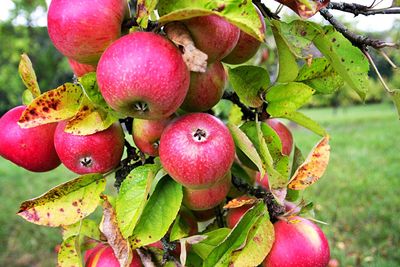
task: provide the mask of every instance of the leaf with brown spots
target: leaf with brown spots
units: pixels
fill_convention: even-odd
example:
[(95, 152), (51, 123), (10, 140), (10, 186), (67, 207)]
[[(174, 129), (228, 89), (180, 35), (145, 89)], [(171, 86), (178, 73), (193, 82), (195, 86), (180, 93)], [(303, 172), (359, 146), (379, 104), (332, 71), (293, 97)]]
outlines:
[(103, 200), (103, 217), (102, 222), (100, 226), (101, 231), (107, 239), (108, 244), (111, 246), (117, 259), (122, 267), (128, 267), (132, 260), (132, 251), (128, 241), (123, 237), (118, 227), (116, 216), (116, 214), (113, 207), (108, 200), (107, 196), (102, 196)]
[(183, 54), (182, 56), (189, 70), (195, 72), (205, 72), (207, 68), (207, 62), (208, 56), (204, 53), (195, 47), (194, 41), (191, 37), (189, 32), (183, 23), (179, 22), (173, 22), (166, 25), (164, 29), (169, 39), (174, 42), (178, 46), (183, 46)]
[(251, 229), (247, 237), (246, 244), (243, 249), (237, 251), (232, 254), (231, 265), (237, 267), (256, 266), (260, 265), (265, 258), (268, 254), (272, 247), (275, 238), (275, 234), (273, 225), (269, 219), (268, 213), (264, 213), (258, 220)]
[(67, 132), (76, 135), (88, 135), (93, 134), (97, 132), (105, 130), (111, 126), (118, 118), (114, 117), (110, 112), (108, 112), (102, 108), (94, 105), (86, 96), (84, 96), (78, 111), (67, 123), (65, 130)]
[(213, 14), (222, 17), (248, 34), (252, 36), (260, 41), (264, 41), (265, 37), (264, 30), (256, 10), (251, 1), (239, 0), (222, 0), (218, 1), (200, 0), (195, 1), (179, 0), (173, 1), (160, 1), (157, 9), (160, 16), (159, 22), (163, 24), (174, 21), (178, 21), (187, 19), (198, 16), (212, 15)]
[(136, 20), (139, 25), (143, 28), (147, 28), (148, 24), (148, 21), (151, 14), (154, 10), (158, 3), (158, 0), (138, 0), (137, 2), (136, 11), (137, 9), (136, 16)]
[(82, 258), (80, 252), (78, 237), (77, 235), (73, 235), (64, 240), (61, 246), (59, 252), (58, 251), (57, 267), (82, 267)]
[(84, 237), (88, 237), (92, 239), (100, 240), (100, 231), (98, 225), (98, 223), (92, 220), (86, 219), (84, 219), (74, 224), (65, 226), (62, 227), (62, 231), (63, 241), (71, 236), (78, 235), (80, 236), (80, 241), (82, 244)]
[(78, 84), (67, 83), (57, 88), (44, 93), (35, 99), (26, 109), (23, 113), (18, 123), (23, 128), (28, 128), (40, 125), (59, 121), (67, 119), (75, 115), (79, 108), (83, 94), (81, 87)]
[(305, 161), (296, 171), (290, 180), (288, 187), (289, 189), (298, 190), (302, 190), (319, 180), (324, 173), (328, 164), (329, 160), (330, 153), (329, 136), (325, 136), (324, 138), (320, 140), (312, 150)]
[(87, 174), (89, 175), (84, 175), (62, 184), (53, 188), (41, 196), (24, 202), (21, 204), (18, 215), (30, 222), (40, 225), (55, 227), (73, 224), (84, 218), (93, 212), (99, 203), (99, 194), (104, 191), (106, 183), (105, 180), (101, 174)]
[(222, 208), (227, 209), (232, 209), (240, 207), (245, 205), (254, 204), (258, 201), (257, 200), (252, 198), (247, 199), (247, 198), (244, 199), (239, 197), (231, 200)]
[(21, 58), (18, 69), (19, 71), (20, 76), (24, 84), (33, 97), (34, 98), (38, 97), (41, 94), (36, 75), (32, 65), (32, 63), (30, 59), (27, 54), (23, 53), (21, 56)]
[(301, 17), (304, 18), (308, 18), (312, 16), (318, 12), (321, 9), (325, 7), (329, 4), (330, 0), (325, 0), (321, 1), (315, 0), (276, 0), (276, 1), (285, 5), (292, 9), (295, 12)]

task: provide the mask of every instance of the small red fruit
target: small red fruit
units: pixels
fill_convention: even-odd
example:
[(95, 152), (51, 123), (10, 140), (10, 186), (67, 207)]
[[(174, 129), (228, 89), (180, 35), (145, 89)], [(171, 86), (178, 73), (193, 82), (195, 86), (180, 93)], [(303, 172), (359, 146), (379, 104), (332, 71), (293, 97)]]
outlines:
[(190, 81), (190, 85), (189, 90), (183, 103), (181, 108), (187, 111), (206, 111), (210, 109), (219, 102), (223, 94), (224, 89), (227, 78), (226, 72), (221, 62), (217, 61), (208, 66), (205, 73), (191, 72)]
[(328, 242), (324, 234), (320, 228), (309, 220), (297, 216), (295, 217), (291, 217), (289, 222), (283, 221), (279, 221), (274, 224), (275, 236), (275, 240), (272, 248), (268, 255), (264, 261), (262, 266), (275, 267), (279, 267), (283, 266), (288, 267), (323, 267), (327, 266), (330, 258), (330, 251)]
[[(118, 260), (115, 255), (113, 250), (110, 246), (102, 244), (100, 244), (94, 248), (93, 251), (88, 258), (85, 263), (85, 267), (120, 267)], [(138, 254), (135, 250), (133, 250), (131, 263), (128, 267), (139, 267), (143, 266), (141, 262), (141, 260)]]
[(193, 113), (182, 116), (171, 122), (164, 131), (161, 137), (160, 142), (159, 152), (161, 164), (174, 180), (186, 187), (194, 189), (208, 188), (224, 177), (229, 170), (233, 162), (235, 155), (235, 148), (233, 140), (227, 127), (217, 118), (211, 115), (204, 113)]
[(80, 77), (90, 72), (95, 72), (96, 70), (96, 65), (84, 64), (78, 62), (73, 60), (74, 59), (68, 59), (68, 62), (74, 74), (78, 77)]
[(277, 134), (280, 138), (282, 145), (282, 154), (287, 156), (291, 153), (293, 146), (293, 137), (290, 131), (283, 123), (276, 119), (270, 119), (266, 120), (266, 122)]
[(105, 51), (100, 60), (97, 69), (97, 79), (101, 93), (111, 108), (125, 115), (137, 118), (145, 119), (158, 120), (168, 117), (174, 113), (183, 102), (189, 87), (190, 74), (179, 50), (169, 41), (163, 37), (154, 33), (148, 32), (134, 32), (123, 37), (116, 41)]
[(48, 22), (48, 32), (51, 39), (56, 48), (65, 56), (81, 63), (88, 64), (97, 64), (101, 55), (111, 43), (120, 37), (121, 33), (121, 28), (124, 17), (128, 12), (128, 6), (126, 0), (93, 0), (89, 1), (75, 0), (52, 0), (50, 4), (47, 18)]
[(57, 167), (61, 163), (54, 146), (54, 135), (57, 125), (57, 123), (46, 124), (31, 128), (22, 128), (17, 124), (23, 112), (27, 108), (24, 106), (18, 106), (5, 113), (0, 119), (0, 156), (1, 156), (21, 167), (33, 172), (44, 172), (49, 171)]
[(65, 166), (72, 171), (79, 174), (96, 173), (104, 173), (109, 171), (118, 166), (123, 153), (124, 145), (124, 136), (122, 128), (119, 123), (115, 123), (106, 130), (89, 135), (80, 136), (71, 134), (64, 131), (67, 123), (64, 121), (59, 123), (55, 133), (54, 142), (57, 153)]
[(185, 24), (191, 34), (197, 48), (207, 54), (208, 58), (207, 62), (210, 63), (220, 60), (229, 54), (233, 49), (237, 43), (240, 33), (240, 29), (231, 24), (223, 18), (216, 15), (210, 15), (206, 16), (201, 16), (192, 18), (184, 21)]
[(198, 189), (192, 189), (184, 187), (183, 190), (184, 195), (183, 196), (183, 204), (188, 208), (192, 210), (207, 210), (215, 207), (224, 201), (230, 189), (231, 185), (231, 174), (232, 173), (228, 172), (225, 177), (213, 185), (208, 188)]
[(159, 141), (162, 133), (170, 121), (170, 119), (154, 120), (145, 120), (137, 118), (133, 120), (133, 128), (132, 133), (134, 142), (139, 149), (143, 152), (151, 156), (158, 156)]

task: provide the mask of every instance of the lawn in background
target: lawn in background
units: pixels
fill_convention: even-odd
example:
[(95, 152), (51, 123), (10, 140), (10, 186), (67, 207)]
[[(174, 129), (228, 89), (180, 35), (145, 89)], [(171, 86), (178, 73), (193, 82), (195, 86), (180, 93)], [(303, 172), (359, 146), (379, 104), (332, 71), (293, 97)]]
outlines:
[[(319, 182), (309, 188), (304, 194), (304, 199), (315, 201), (317, 219), (327, 222), (329, 226), (323, 226), (323, 230), (327, 233), (332, 249), (332, 256), (340, 261), (342, 266), (400, 266), (400, 223), (398, 218), (400, 202), (400, 125), (392, 105), (383, 105), (361, 106), (338, 110), (335, 115), (331, 109), (320, 109), (303, 111), (327, 128), (330, 134), (332, 150), (330, 163), (327, 172)], [(22, 201), (40, 195), (50, 188), (75, 176), (62, 167), (46, 174), (33, 174), (14, 166), (0, 158), (0, 194), (1, 200), (0, 225), (0, 266), (38, 266), (42, 267), (55, 266), (56, 259), (55, 246), (61, 242), (60, 230), (33, 225), (18, 217), (16, 213)], [(301, 127), (292, 127), (296, 142), (306, 156), (319, 137)]]

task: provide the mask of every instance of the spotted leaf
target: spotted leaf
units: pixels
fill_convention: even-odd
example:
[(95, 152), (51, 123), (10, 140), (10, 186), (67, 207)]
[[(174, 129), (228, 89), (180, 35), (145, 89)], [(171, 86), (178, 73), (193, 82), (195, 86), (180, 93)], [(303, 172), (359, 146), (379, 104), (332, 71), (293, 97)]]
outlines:
[(23, 202), (20, 207), (18, 215), (30, 222), (40, 225), (55, 227), (60, 226), (73, 224), (84, 218), (93, 212), (99, 203), (99, 194), (104, 191), (106, 183), (104, 178), (99, 174), (87, 174), (79, 177), (58, 186), (50, 190), (46, 193), (39, 197)]
[(23, 53), (21, 56), (21, 60), (20, 61), (18, 70), (21, 78), (28, 91), (30, 92), (33, 97), (33, 98), (37, 97), (41, 94), (36, 75), (32, 65), (32, 63), (27, 54)]
[(330, 154), (329, 135), (320, 140), (317, 144), (312, 150), (303, 164), (301, 164), (299, 168), (297, 168), (288, 185), (288, 189), (298, 190), (302, 190), (319, 180), (324, 173), (328, 164)]
[(63, 241), (63, 242), (58, 253), (57, 267), (83, 267), (82, 262), (79, 245), (78, 239), (78, 235), (72, 235)]
[(56, 122), (67, 119), (75, 115), (79, 108), (83, 94), (81, 87), (78, 84), (67, 83), (57, 88), (44, 93), (35, 99), (26, 109), (22, 114), (18, 123), (23, 128), (29, 128), (48, 123)]
[(314, 0), (277, 0), (278, 2), (283, 4), (289, 7), (301, 17), (304, 18), (308, 18), (314, 15), (321, 9), (325, 7), (329, 4), (330, 0), (324, 0), (320, 1)]

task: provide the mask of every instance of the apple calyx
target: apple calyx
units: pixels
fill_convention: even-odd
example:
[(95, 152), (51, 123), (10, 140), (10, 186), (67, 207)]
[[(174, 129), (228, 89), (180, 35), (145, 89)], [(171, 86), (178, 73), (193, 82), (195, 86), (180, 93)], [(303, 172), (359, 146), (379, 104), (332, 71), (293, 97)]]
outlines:
[(207, 140), (207, 134), (205, 130), (201, 129), (198, 128), (194, 133), (193, 135), (193, 139), (198, 142), (202, 142)]

